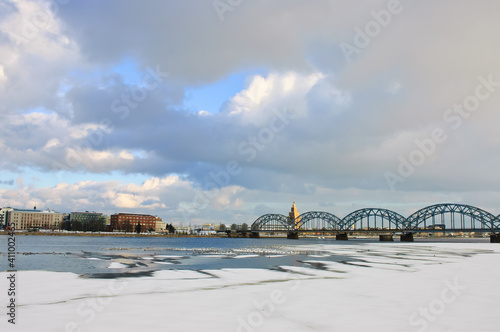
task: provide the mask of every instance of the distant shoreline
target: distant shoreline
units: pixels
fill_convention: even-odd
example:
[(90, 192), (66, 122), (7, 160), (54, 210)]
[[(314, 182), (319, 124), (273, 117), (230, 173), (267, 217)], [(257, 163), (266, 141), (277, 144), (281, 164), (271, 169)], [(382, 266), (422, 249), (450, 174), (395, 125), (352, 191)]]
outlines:
[[(84, 232), (79, 233), (57, 232), (15, 232), (13, 236), (79, 236), (102, 237), (201, 237), (221, 237), (221, 235), (207, 235), (203, 236), (199, 235), (169, 234), (165, 234), (131, 233), (116, 233)], [(0, 230), (0, 235), (9, 235), (8, 231)]]
[[(100, 237), (141, 237), (162, 238), (160, 237), (169, 238), (243, 238), (245, 237), (233, 236), (228, 236), (225, 234), (199, 235), (189, 234), (160, 234), (156, 233), (152, 234), (146, 233), (124, 233), (118, 232), (114, 233), (108, 232), (81, 232), (77, 233), (61, 232), (37, 232), (19, 231), (14, 233), (14, 236), (77, 236)], [(464, 237), (462, 236), (430, 236), (421, 235), (414, 237), (417, 239), (480, 239), (486, 239), (489, 237), (475, 236)], [(350, 239), (374, 239), (378, 238), (378, 235), (351, 235)], [(301, 236), (301, 238), (321, 238), (326, 239), (335, 238), (335, 236), (327, 235), (325, 236)], [(286, 234), (282, 236), (261, 236), (261, 238), (286, 238)], [(9, 232), (4, 230), (0, 230), (0, 235), (9, 235)]]

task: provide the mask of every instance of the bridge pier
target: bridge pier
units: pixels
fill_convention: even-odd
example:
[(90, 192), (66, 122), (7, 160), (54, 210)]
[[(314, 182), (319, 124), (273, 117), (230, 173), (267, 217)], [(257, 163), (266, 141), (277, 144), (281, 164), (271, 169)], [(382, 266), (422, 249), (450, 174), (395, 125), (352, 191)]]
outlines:
[(348, 236), (347, 233), (337, 233), (336, 236), (336, 240), (341, 240), (345, 241), (348, 240)]
[(409, 232), (410, 233), (402, 233), (400, 237), (400, 241), (403, 242), (414, 242), (413, 233)]
[(288, 231), (287, 235), (287, 239), (299, 239), (298, 232), (296, 231)]
[(256, 231), (252, 231), (250, 234), (250, 237), (253, 238), (260, 238), (260, 233)]
[(500, 233), (496, 233), (498, 234), (491, 234), (490, 237), (490, 243), (500, 243)]
[(379, 241), (384, 242), (390, 242), (394, 241), (393, 236), (392, 234), (383, 234), (379, 235)]

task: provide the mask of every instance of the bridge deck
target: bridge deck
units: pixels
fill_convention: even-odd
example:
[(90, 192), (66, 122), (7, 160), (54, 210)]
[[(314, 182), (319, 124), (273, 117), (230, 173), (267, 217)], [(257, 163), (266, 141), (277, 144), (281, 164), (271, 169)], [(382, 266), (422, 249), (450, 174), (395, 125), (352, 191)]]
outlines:
[[(493, 231), (490, 229), (472, 229), (467, 229), (416, 229), (418, 230), (410, 229), (406, 230), (398, 229), (360, 230), (322, 230), (300, 229), (294, 229), (289, 231), (296, 231), (300, 233), (386, 233), (410, 233), (408, 232), (417, 233), (472, 233), (477, 232), (486, 233), (490, 233)], [(277, 229), (273, 230), (237, 231), (240, 233), (249, 233), (253, 232), (266, 233), (286, 233), (290, 230)], [(492, 230), (495, 232), (500, 232), (500, 228)]]

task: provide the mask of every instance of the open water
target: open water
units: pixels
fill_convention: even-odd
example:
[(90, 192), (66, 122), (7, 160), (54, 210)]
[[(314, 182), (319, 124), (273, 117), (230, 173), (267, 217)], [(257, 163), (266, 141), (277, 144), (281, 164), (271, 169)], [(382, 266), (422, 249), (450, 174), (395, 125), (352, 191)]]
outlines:
[[(257, 239), (235, 238), (208, 238), (131, 237), (44, 236), (34, 236), (17, 234), (15, 238), (16, 259), (15, 264), (17, 270), (40, 270), (77, 273), (84, 276), (98, 278), (109, 278), (122, 276), (147, 275), (155, 271), (167, 269), (181, 269), (204, 270), (227, 268), (258, 268), (273, 269), (279, 266), (305, 266), (303, 262), (311, 256), (323, 256), (322, 250), (312, 252), (298, 249), (302, 245), (319, 245), (323, 244), (360, 246), (361, 244), (378, 242), (378, 239), (351, 239), (347, 241), (337, 241), (333, 239), (302, 238), (298, 240), (289, 240), (282, 238), (263, 238)], [(8, 271), (7, 250), (7, 236), (0, 236), (0, 271)], [(324, 255), (324, 260), (350, 263), (356, 259), (340, 253), (336, 255)], [(440, 239), (444, 241), (487, 242), (487, 239)], [(395, 253), (404, 244), (397, 240), (393, 242), (386, 242), (386, 246), (394, 246)], [(416, 240), (422, 242), (434, 240)]]

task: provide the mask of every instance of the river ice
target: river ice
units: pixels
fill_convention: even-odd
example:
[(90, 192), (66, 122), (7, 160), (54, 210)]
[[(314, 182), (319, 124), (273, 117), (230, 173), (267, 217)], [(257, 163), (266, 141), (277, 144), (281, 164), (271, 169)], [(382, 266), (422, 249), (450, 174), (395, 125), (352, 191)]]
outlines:
[[(0, 284), (2, 307), (0, 331), (235, 331), (243, 332), (266, 331), (500, 331), (500, 245), (487, 243), (404, 243), (398, 244), (370, 243), (355, 245), (289, 245), (273, 251), (273, 255), (286, 255), (291, 252), (309, 253), (300, 265), (281, 265), (271, 269), (226, 269), (192, 270), (178, 269), (153, 271), (127, 275), (127, 266), (133, 272), (134, 263), (109, 260), (110, 276), (101, 275), (97, 278), (71, 273), (43, 271), (17, 271), (17, 313), (15, 326), (7, 322), (6, 310), (7, 272), (0, 272)], [(256, 252), (238, 252), (237, 258), (254, 257)], [(326, 258), (350, 256), (353, 260), (333, 260)], [(183, 256), (167, 256), (162, 259), (179, 258)]]

